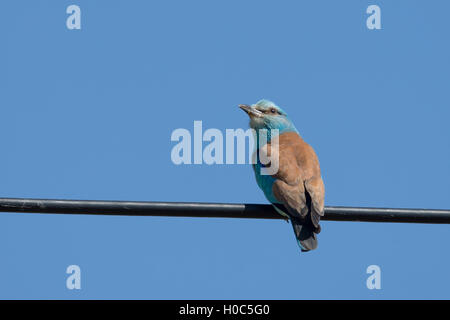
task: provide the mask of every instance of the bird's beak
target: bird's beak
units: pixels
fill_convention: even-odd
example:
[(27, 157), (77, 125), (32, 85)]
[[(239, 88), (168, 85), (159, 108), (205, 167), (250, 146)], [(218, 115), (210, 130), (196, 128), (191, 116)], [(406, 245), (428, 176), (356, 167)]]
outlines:
[(244, 111), (251, 117), (262, 117), (263, 115), (264, 114), (255, 108), (251, 106), (247, 105), (240, 104), (239, 107)]

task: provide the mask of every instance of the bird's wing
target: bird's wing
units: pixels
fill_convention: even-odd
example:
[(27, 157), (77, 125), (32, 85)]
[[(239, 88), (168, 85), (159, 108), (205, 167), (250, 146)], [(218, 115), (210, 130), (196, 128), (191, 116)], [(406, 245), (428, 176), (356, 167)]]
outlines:
[(310, 211), (311, 209), (311, 219), (315, 228), (319, 227), (319, 223), (320, 219), (324, 214), (324, 195), (325, 191), (323, 182), (321, 176), (317, 177), (314, 177), (308, 180), (306, 180), (304, 184), (306, 193), (308, 194), (311, 200)]
[(272, 190), (274, 195), (277, 200), (283, 203), (288, 211), (293, 217), (304, 218), (308, 211), (306, 205), (306, 198), (303, 173), (299, 165), (297, 150), (301, 147), (301, 138), (296, 134), (281, 134), (278, 139), (278, 156), (276, 153), (276, 149), (272, 144), (268, 150), (272, 159), (272, 163), (278, 160), (278, 172), (272, 176), (276, 179), (273, 185)]
[(284, 205), (291, 217), (305, 218), (308, 212), (308, 208), (306, 204), (306, 195), (302, 184), (292, 185), (287, 184), (282, 179), (278, 179), (273, 183), (272, 190), (275, 198)]
[[(323, 216), (324, 200), (324, 186), (320, 174), (320, 166), (316, 155), (313, 149), (306, 143), (301, 138), (298, 134), (294, 133), (280, 134), (278, 148), (278, 156), (279, 166), (278, 171), (274, 176), (276, 179), (273, 185), (273, 193), (276, 199), (284, 204), (289, 213), (294, 217), (304, 218), (310, 213), (312, 224), (318, 229), (320, 216)], [(274, 147), (270, 151), (275, 152)]]

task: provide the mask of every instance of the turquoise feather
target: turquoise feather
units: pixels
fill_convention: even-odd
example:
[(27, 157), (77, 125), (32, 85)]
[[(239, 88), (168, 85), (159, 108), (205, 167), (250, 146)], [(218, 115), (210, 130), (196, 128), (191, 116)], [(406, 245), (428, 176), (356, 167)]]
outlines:
[[(265, 109), (275, 108), (284, 117), (278, 116), (265, 116), (263, 121), (259, 125), (251, 127), (256, 131), (255, 142), (255, 152), (259, 151), (259, 139), (260, 129), (267, 129), (267, 142), (270, 142), (274, 135), (272, 130), (277, 129), (279, 134), (287, 132), (298, 132), (294, 125), (287, 116), (287, 114), (279, 107), (272, 102), (264, 99), (257, 102), (255, 105), (260, 108)], [(258, 185), (263, 192), (268, 201), (272, 203), (280, 203), (274, 196), (272, 190), (272, 186), (275, 180), (271, 175), (262, 175), (261, 172), (263, 165), (260, 161), (258, 152), (256, 155), (256, 162), (253, 166), (256, 180)]]

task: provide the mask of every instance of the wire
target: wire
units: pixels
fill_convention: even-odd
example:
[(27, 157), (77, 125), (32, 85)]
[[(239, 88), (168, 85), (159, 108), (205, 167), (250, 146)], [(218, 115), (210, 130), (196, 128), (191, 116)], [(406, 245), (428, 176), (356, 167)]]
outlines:
[[(82, 200), (29, 199), (14, 198), (0, 198), (0, 212), (23, 213), (54, 214), (112, 215), (125, 216), (154, 216), (177, 217), (230, 218), (275, 219), (285, 219), (275, 211), (271, 205), (259, 204), (240, 204), (206, 203), (160, 202), (114, 201)], [(408, 223), (423, 223), (450, 224), (450, 210), (410, 209), (378, 208), (346, 207), (327, 206), (322, 220), (339, 221), (387, 222)]]

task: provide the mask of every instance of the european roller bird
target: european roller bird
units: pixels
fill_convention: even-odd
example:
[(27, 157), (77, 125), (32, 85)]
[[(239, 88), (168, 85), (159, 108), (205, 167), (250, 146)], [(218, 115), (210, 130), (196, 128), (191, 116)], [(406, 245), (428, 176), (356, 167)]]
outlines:
[[(309, 251), (317, 248), (318, 243), (317, 236), (321, 229), (319, 222), (324, 213), (324, 197), (325, 191), (317, 155), (311, 146), (304, 141), (288, 116), (283, 110), (272, 102), (267, 100), (262, 100), (253, 105), (239, 105), (239, 107), (247, 113), (250, 118), (250, 127), (255, 131), (256, 149), (253, 167), (257, 183), (264, 193), (265, 197), (271, 202), (277, 212), (290, 220), (298, 243), (302, 251)], [(278, 161), (278, 171), (268, 174), (263, 174), (261, 169), (269, 165), (260, 159), (259, 152), (262, 147), (272, 161)], [(260, 146), (260, 134), (266, 134), (266, 144)], [(276, 150), (276, 135), (278, 139), (278, 155), (275, 154)]]

